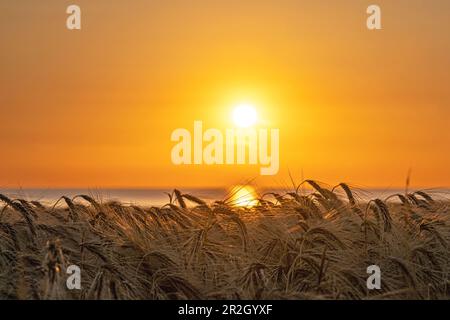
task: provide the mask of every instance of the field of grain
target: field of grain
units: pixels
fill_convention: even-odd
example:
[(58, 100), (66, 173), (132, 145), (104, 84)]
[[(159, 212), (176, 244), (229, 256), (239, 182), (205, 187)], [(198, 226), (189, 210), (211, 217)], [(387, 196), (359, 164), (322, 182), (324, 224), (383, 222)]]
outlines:
[[(50, 207), (37, 202), (0, 196), (0, 299), (450, 299), (450, 203), (424, 192), (397, 194), (387, 198), (362, 202), (346, 184), (327, 189), (312, 180), (303, 182), (314, 191), (306, 194), (298, 188), (284, 194), (264, 194), (252, 208), (235, 207), (227, 201), (205, 202), (191, 195), (175, 190), (168, 198), (168, 204), (162, 207), (143, 207), (124, 205), (117, 202), (100, 202), (85, 194), (70, 199), (65, 197)], [(382, 270), (382, 290), (368, 290), (366, 267), (377, 264)], [(81, 267), (81, 290), (68, 290), (66, 269), (70, 264)]]

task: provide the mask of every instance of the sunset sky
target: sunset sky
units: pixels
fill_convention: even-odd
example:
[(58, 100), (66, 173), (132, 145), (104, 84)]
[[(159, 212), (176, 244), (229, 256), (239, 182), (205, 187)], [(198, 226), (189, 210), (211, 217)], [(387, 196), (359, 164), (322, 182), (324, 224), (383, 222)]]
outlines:
[[(32, 1), (2, 0), (0, 4), (0, 136), (1, 164), (0, 187), (208, 187), (227, 186), (252, 179), (264, 186), (285, 186), (289, 180), (289, 171), (295, 179), (312, 178), (332, 184), (343, 181), (359, 186), (386, 188), (403, 186), (409, 167), (412, 171), (412, 185), (419, 187), (450, 187), (450, 0), (343, 1), (267, 0), (160, 0)], [(194, 120), (203, 120), (204, 126), (223, 130), (232, 127), (232, 109), (242, 101), (255, 105), (261, 126), (280, 129), (280, 172), (275, 176), (260, 177), (259, 166), (175, 166), (171, 161), (171, 132), (179, 127), (193, 130)], [(366, 7), (374, 3), (381, 5), (383, 31), (369, 31), (366, 27)], [(77, 3), (82, 9), (82, 31), (66, 30), (66, 7)]]

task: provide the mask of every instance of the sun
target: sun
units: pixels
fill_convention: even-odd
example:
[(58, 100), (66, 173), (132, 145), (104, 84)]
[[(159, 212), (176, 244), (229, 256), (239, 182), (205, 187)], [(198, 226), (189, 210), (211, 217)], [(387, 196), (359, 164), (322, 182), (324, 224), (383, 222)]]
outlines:
[(247, 128), (252, 126), (256, 124), (257, 120), (257, 114), (256, 110), (254, 106), (250, 104), (241, 104), (237, 106), (236, 106), (233, 111), (233, 120), (236, 126), (243, 128)]
[(231, 199), (231, 203), (233, 206), (250, 208), (256, 206), (258, 203), (257, 197), (255, 189), (251, 186), (247, 185), (239, 185), (232, 188), (231, 192), (232, 196)]

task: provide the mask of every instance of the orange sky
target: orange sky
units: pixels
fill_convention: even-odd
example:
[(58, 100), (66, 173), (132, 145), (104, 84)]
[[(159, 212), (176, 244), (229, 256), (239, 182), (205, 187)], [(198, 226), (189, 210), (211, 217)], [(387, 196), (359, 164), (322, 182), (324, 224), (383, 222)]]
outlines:
[[(225, 186), (255, 178), (258, 184), (266, 186), (283, 186), (287, 184), (289, 170), (296, 179), (307, 177), (330, 183), (345, 181), (363, 187), (403, 187), (408, 168), (412, 168), (412, 184), (421, 187), (450, 187), (450, 131), (448, 127), (450, 116), (450, 2), (446, 0), (423, 1), (415, 0), (376, 1), (382, 7), (383, 31), (368, 31), (365, 25), (367, 6), (374, 2), (361, 0), (327, 1), (204, 0), (200, 1), (112, 1), (23, 1), (7, 0), (0, 3), (0, 99), (1, 117), (0, 136), (1, 164), (0, 187), (180, 187)], [(192, 130), (193, 120), (202, 120), (205, 126), (223, 129), (231, 127), (231, 109), (242, 100), (254, 103), (265, 126), (280, 129), (280, 172), (277, 176), (259, 177), (259, 166), (174, 166), (171, 161), (171, 132), (178, 127)], [(66, 7), (74, 2), (82, 8), (82, 31), (68, 31), (65, 27)]]

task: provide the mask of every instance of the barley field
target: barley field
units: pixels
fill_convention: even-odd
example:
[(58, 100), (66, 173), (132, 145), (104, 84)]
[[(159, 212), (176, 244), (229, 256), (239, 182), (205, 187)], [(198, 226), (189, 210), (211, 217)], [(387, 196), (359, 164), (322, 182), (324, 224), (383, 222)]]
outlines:
[[(310, 179), (302, 183), (313, 190), (305, 194), (300, 187), (283, 194), (263, 194), (254, 207), (236, 207), (228, 200), (207, 203), (192, 195), (175, 190), (168, 197), (167, 205), (160, 207), (144, 207), (125, 205), (118, 202), (101, 202), (85, 194), (73, 198), (63, 197), (50, 207), (37, 202), (0, 196), (0, 299), (336, 299), (340, 300), (367, 299), (450, 299), (450, 203), (421, 191), (393, 195), (387, 198), (361, 202), (356, 192), (343, 183), (333, 188), (323, 186)], [(367, 266), (378, 265), (382, 272), (382, 290), (367, 290)], [(66, 269), (71, 264), (81, 268), (81, 290), (68, 290)]]

